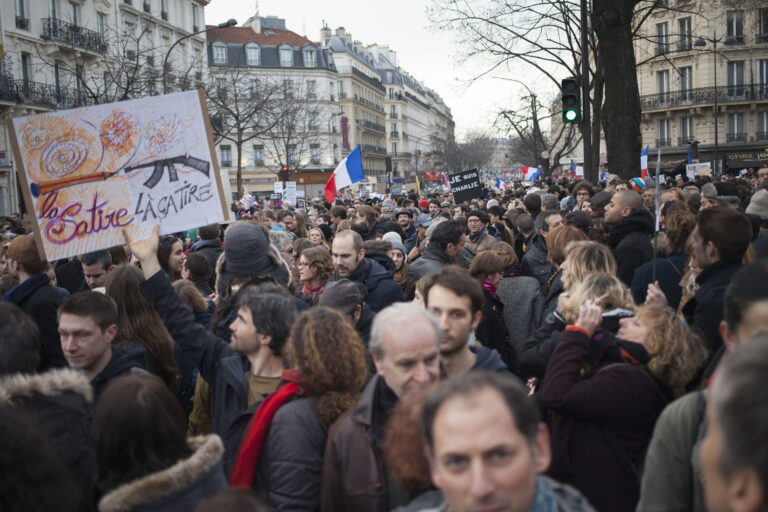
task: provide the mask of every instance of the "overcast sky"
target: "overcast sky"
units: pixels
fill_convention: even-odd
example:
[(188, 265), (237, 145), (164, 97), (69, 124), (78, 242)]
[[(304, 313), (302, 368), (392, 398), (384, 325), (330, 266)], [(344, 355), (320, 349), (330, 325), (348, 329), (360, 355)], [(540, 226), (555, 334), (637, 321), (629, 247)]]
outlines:
[[(258, 9), (261, 16), (273, 15), (285, 19), (287, 29), (306, 36), (313, 41), (319, 41), (319, 31), (324, 21), (333, 29), (342, 26), (364, 44), (385, 44), (397, 52), (398, 64), (428, 87), (436, 91), (451, 109), (456, 126), (456, 135), (460, 140), (468, 130), (490, 131), (497, 110), (502, 106), (509, 107), (518, 95), (507, 82), (488, 78), (467, 86), (467, 78), (482, 69), (480, 63), (469, 65), (459, 63), (460, 49), (452, 40), (453, 35), (432, 31), (425, 11), (429, 0), (389, 0), (375, 3), (334, 0), (315, 1), (303, 0), (258, 0)], [(257, 2), (253, 0), (212, 0), (205, 10), (206, 24), (217, 24), (233, 17), (241, 24), (255, 12)]]

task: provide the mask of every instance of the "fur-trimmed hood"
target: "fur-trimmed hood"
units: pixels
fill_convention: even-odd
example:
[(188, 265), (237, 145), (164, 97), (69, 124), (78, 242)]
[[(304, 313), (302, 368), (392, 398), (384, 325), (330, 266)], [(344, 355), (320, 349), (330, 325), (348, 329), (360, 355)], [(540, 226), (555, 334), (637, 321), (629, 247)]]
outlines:
[[(189, 438), (188, 442), (193, 451), (192, 456), (179, 461), (167, 469), (143, 477), (122, 485), (104, 495), (100, 501), (98, 507), (100, 512), (125, 512), (138, 509), (145, 510), (153, 510), (151, 502), (163, 500), (163, 506), (158, 506), (157, 510), (193, 510), (197, 503), (225, 487), (226, 483), (221, 465), (221, 461), (224, 451), (221, 439), (216, 434)], [(174, 498), (165, 503), (165, 499)]]
[(0, 378), (0, 405), (38, 395), (54, 396), (69, 392), (76, 393), (83, 396), (88, 404), (93, 401), (93, 390), (88, 378), (80, 371), (66, 368), (53, 370), (38, 374), (14, 374)]

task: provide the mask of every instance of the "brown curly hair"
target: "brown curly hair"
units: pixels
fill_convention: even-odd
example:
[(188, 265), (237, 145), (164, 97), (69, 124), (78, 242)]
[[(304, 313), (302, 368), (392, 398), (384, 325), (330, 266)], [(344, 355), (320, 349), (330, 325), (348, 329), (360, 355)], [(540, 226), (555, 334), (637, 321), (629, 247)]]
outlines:
[(327, 430), (334, 421), (346, 410), (355, 405), (367, 376), (367, 368), (363, 344), (358, 333), (340, 313), (332, 309), (324, 307), (313, 307), (301, 314), (297, 319), (292, 329), (284, 351), (285, 362), (289, 367), (298, 369), (306, 379), (310, 394), (317, 399), (317, 414), (322, 427)]
[(517, 254), (514, 249), (513, 246), (505, 242), (499, 241), (492, 245), (492, 251), (503, 258), (505, 261), (505, 266), (504, 270), (508, 271), (516, 269), (519, 267), (519, 260)]
[(302, 252), (301, 256), (307, 260), (310, 268), (316, 275), (316, 280), (324, 282), (331, 278), (335, 270), (331, 256), (328, 250), (319, 246), (313, 246), (313, 247), (306, 249)]
[(681, 252), (685, 252), (686, 243), (694, 229), (696, 220), (695, 216), (687, 210), (678, 209), (668, 213), (664, 220), (665, 234), (669, 242), (669, 248)]
[(648, 334), (644, 345), (651, 359), (648, 365), (648, 370), (663, 383), (674, 389), (676, 395), (682, 394), (685, 385), (691, 381), (707, 359), (708, 353), (702, 340), (689, 329), (677, 316), (675, 311), (666, 305), (648, 304), (638, 307), (637, 317), (648, 327)]

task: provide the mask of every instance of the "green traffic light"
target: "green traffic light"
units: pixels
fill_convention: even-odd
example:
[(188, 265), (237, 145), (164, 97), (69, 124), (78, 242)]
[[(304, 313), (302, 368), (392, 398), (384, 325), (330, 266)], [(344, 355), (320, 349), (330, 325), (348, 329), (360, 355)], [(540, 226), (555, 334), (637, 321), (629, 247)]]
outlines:
[(569, 110), (565, 112), (565, 119), (568, 121), (575, 121), (577, 118), (578, 114), (576, 110)]

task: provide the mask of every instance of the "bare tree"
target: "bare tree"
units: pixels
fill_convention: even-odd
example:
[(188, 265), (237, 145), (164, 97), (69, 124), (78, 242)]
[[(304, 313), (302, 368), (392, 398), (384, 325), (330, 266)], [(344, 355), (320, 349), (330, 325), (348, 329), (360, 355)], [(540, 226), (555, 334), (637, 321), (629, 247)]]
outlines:
[(475, 132), (471, 132), (466, 135), (464, 142), (458, 143), (452, 140), (444, 142), (436, 152), (442, 159), (446, 168), (451, 172), (463, 170), (471, 168), (482, 168), (491, 160), (494, 148), (492, 139), (486, 134)]
[(215, 144), (225, 141), (231, 142), (236, 150), (237, 162), (236, 184), (238, 197), (243, 195), (243, 181), (242, 177), (243, 159), (243, 150), (247, 142), (260, 138), (271, 130), (280, 120), (278, 99), (282, 94), (282, 89), (271, 80), (256, 78), (243, 67), (211, 67), (208, 85), (205, 91)]

